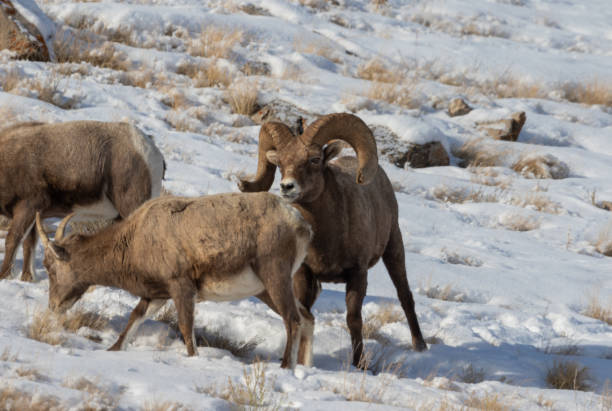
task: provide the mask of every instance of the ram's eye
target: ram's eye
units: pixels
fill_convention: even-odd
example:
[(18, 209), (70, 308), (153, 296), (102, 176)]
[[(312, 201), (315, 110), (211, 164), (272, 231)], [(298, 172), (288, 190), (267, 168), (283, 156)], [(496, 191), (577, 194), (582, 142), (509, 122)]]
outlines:
[(319, 165), (321, 160), (319, 157), (315, 157), (310, 159), (310, 163), (314, 165)]

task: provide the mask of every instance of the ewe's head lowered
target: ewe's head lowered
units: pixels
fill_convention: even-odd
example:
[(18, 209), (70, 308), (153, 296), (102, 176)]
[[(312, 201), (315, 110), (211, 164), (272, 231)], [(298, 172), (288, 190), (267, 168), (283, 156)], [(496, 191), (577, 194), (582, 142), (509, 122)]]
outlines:
[(43, 228), (40, 215), (38, 212), (36, 215), (36, 227), (45, 251), (43, 263), (47, 271), (49, 278), (49, 307), (52, 311), (59, 312), (63, 312), (70, 308), (83, 294), (88, 287), (81, 282), (71, 266), (71, 261), (70, 254), (63, 245), (67, 239), (64, 239), (64, 231), (70, 219), (74, 216), (74, 212), (61, 221), (57, 229), (54, 241), (50, 240)]
[(313, 123), (299, 136), (294, 136), (285, 124), (273, 122), (262, 125), (259, 137), (258, 171), (252, 180), (240, 180), (239, 187), (242, 192), (267, 191), (272, 186), (276, 167), (280, 167), (282, 177), (281, 184), (281, 196), (294, 202), (310, 202), (317, 198), (322, 192), (324, 188), (323, 172), (329, 161), (341, 152), (341, 145), (336, 140), (342, 140), (350, 144), (356, 152), (359, 163), (356, 178), (356, 184), (369, 184), (377, 173), (378, 165), (376, 143), (370, 130), (364, 122), (355, 115), (343, 113), (325, 115)]

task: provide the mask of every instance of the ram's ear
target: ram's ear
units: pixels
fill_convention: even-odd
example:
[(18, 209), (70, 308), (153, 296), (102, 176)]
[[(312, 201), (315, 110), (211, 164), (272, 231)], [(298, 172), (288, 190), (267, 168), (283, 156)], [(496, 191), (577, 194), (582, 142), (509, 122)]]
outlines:
[(272, 164), (276, 166), (279, 166), (279, 162), (277, 152), (276, 150), (270, 150), (266, 152), (266, 159)]
[(341, 140), (336, 140), (327, 145), (324, 149), (324, 161), (326, 165), (330, 160), (331, 160), (337, 156), (342, 151), (344, 144)]

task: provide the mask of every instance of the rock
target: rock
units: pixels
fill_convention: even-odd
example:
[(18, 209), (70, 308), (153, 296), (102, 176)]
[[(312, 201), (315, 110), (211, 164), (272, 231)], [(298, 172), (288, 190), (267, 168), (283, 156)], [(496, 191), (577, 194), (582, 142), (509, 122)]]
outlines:
[(472, 109), (463, 99), (459, 98), (454, 98), (449, 104), (448, 111), (448, 115), (451, 117), (460, 116), (468, 114)]
[(437, 141), (421, 144), (415, 144), (407, 151), (402, 154), (401, 153), (389, 158), (397, 167), (404, 168), (407, 163), (412, 168), (420, 168), (440, 166), (448, 166), (450, 163), (449, 157), (447, 152), (443, 145)]
[(281, 122), (287, 125), (295, 135), (301, 134), (300, 130), (308, 124), (314, 121), (320, 117), (320, 115), (306, 111), (294, 105), (282, 100), (273, 100), (250, 117), (257, 124), (262, 124), (269, 121), (276, 121)]
[(448, 153), (442, 144), (437, 141), (420, 144), (409, 143), (402, 140), (394, 133), (386, 127), (377, 125), (370, 126), (376, 140), (380, 156), (385, 156), (393, 164), (400, 168), (404, 168), (408, 165), (413, 168), (421, 168), (437, 166), (445, 166), (450, 164)]
[[(33, 1), (26, 0), (21, 3), (14, 3), (13, 0), (0, 0), (0, 49), (8, 49), (14, 51), (18, 59), (23, 59), (39, 61), (50, 61), (52, 54), (47, 41), (52, 38), (53, 23), (46, 17)], [(27, 20), (23, 13), (27, 13)]]
[(600, 201), (597, 205), (598, 207), (608, 211), (612, 211), (612, 201)]
[(517, 112), (512, 115), (511, 119), (506, 119), (496, 123), (500, 127), (484, 127), (484, 130), (493, 138), (498, 140), (513, 141), (517, 141), (522, 128), (526, 121), (526, 117), (525, 112)]

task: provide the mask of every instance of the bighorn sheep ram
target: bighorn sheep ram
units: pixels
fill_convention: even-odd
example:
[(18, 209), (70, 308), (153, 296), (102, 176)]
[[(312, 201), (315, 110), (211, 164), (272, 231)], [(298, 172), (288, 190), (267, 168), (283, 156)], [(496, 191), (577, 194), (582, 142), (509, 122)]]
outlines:
[(159, 196), (165, 167), (163, 157), (151, 139), (129, 124), (88, 121), (78, 121), (54, 124), (32, 123), (19, 124), (0, 131), (0, 163), (3, 169), (0, 173), (0, 213), (12, 219), (5, 242), (5, 256), (0, 272), (0, 279), (6, 278), (10, 273), (18, 246), (26, 235), (23, 246), (24, 262), (21, 280), (32, 281), (34, 254), (37, 238), (36, 230), (32, 229), (36, 212), (40, 211), (43, 217), (63, 217), (75, 210), (81, 219), (99, 217), (111, 219), (119, 216), (123, 219), (149, 198)]
[(178, 313), (179, 328), (184, 338), (188, 355), (197, 355), (193, 333), (194, 306), (196, 299), (219, 301), (235, 300), (266, 292), (284, 320), (287, 336), (287, 341), (281, 366), (295, 368), (302, 323), (297, 301), (292, 291), (292, 275), (303, 261), (311, 236), (310, 226), (295, 208), (277, 196), (267, 193), (247, 194), (233, 193), (194, 198), (186, 198), (167, 196), (151, 200), (143, 205), (126, 219), (109, 226), (93, 235), (72, 234), (64, 238), (64, 230), (72, 215), (67, 216), (59, 225), (55, 241), (51, 242), (43, 231), (38, 214), (36, 220), (38, 232), (45, 247), (44, 263), (50, 279), (49, 306), (53, 311), (62, 311), (72, 306), (90, 286), (95, 284), (122, 288), (142, 299), (131, 314), (128, 324), (111, 350), (120, 349), (145, 316), (153, 315), (170, 297), (174, 302)]
[[(376, 143), (370, 130), (362, 120), (351, 114), (336, 113), (324, 116), (313, 123), (299, 136), (294, 136), (285, 124), (274, 122), (265, 123), (261, 128), (259, 138), (258, 168), (254, 180), (240, 180), (239, 187), (242, 192), (268, 191), (273, 183), (276, 166), (280, 167), (282, 178), (280, 185), (282, 196), (291, 201), (313, 228), (314, 236), (303, 264), (294, 277), (294, 292), (308, 312), (302, 314), (308, 321), (304, 328), (309, 332), (302, 337), (299, 355), (299, 363), (309, 363), (314, 319), (310, 311), (320, 291), (320, 281), (346, 283), (347, 321), (352, 343), (354, 365), (360, 365), (362, 354), (362, 304), (366, 294), (368, 269), (382, 258), (395, 287), (410, 328), (414, 350), (421, 351), (427, 349), (414, 308), (414, 300), (406, 277), (404, 247), (398, 221), (398, 205), (390, 182), (383, 169), (378, 166)], [(348, 142), (356, 152), (358, 161), (352, 157), (343, 157), (330, 162), (342, 149), (341, 142), (329, 142), (336, 139)], [(262, 294), (261, 299), (275, 310), (274, 302)]]

